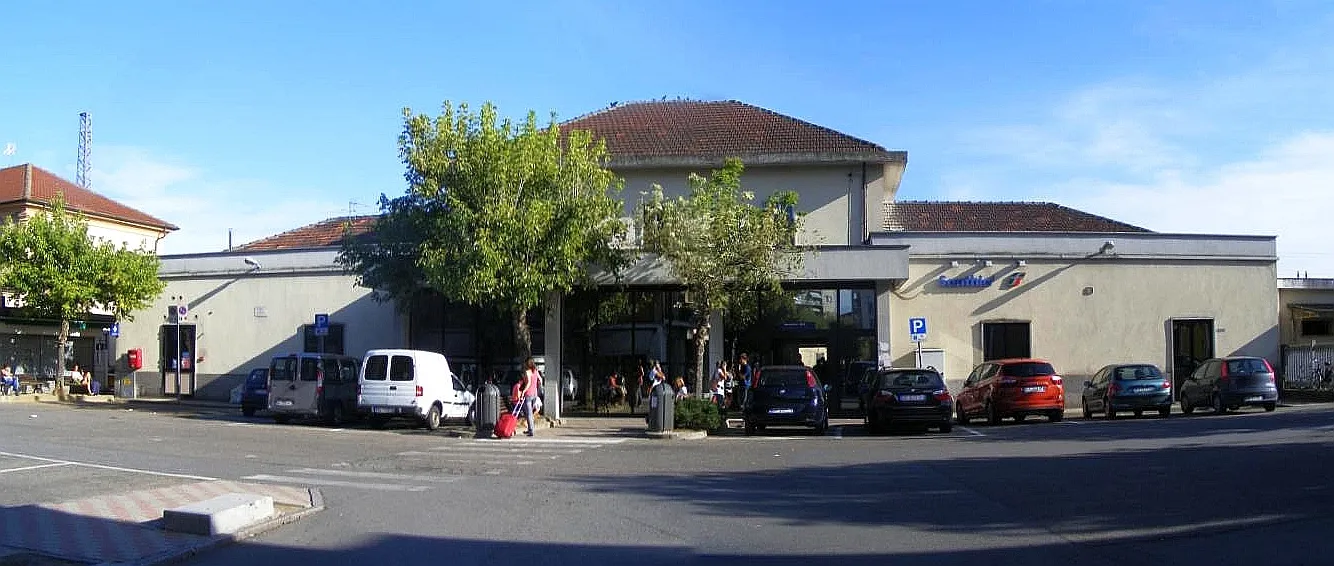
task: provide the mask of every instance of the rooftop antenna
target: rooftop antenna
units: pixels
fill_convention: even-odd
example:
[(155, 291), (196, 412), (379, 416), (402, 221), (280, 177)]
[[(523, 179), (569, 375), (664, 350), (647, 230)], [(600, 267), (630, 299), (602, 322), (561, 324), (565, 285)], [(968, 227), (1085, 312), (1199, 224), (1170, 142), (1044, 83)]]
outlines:
[(80, 112), (80, 120), (79, 139), (76, 184), (80, 187), (86, 189), (91, 189), (91, 183), (90, 172), (91, 166), (90, 159), (91, 133), (91, 118), (89, 112)]

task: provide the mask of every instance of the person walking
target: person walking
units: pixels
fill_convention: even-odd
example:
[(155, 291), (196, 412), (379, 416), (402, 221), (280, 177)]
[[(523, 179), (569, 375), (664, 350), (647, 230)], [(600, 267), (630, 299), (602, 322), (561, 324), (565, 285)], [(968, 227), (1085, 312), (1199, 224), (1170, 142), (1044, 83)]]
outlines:
[(523, 409), (527, 425), (526, 436), (534, 436), (534, 404), (538, 395), (538, 386), (541, 378), (533, 358), (529, 357), (525, 362), (525, 368), (520, 380), (516, 383), (512, 392), (512, 398), (522, 400)]
[(711, 388), (712, 394), (712, 401), (718, 408), (720, 413), (724, 412), (725, 406), (726, 385), (729, 378), (725, 360), (719, 360), (715, 371)]

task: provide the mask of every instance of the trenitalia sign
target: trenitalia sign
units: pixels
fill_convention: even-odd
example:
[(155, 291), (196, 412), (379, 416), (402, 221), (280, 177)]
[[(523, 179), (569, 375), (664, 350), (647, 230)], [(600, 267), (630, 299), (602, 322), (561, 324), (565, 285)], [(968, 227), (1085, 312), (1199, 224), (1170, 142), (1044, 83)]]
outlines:
[(982, 288), (989, 287), (995, 283), (996, 279), (991, 277), (982, 277), (974, 275), (965, 277), (949, 278), (942, 275), (937, 282), (940, 287), (959, 288)]

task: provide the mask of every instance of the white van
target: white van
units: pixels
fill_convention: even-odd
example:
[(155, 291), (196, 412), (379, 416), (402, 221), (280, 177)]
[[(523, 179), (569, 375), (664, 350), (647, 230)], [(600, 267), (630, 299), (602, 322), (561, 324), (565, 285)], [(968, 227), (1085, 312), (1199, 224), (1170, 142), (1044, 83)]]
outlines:
[(473, 395), (451, 371), (445, 356), (435, 352), (401, 349), (368, 350), (363, 360), (359, 382), (358, 408), (370, 416), (372, 425), (381, 425), (386, 419), (397, 416), (416, 418), (430, 430), (435, 430), (444, 419), (471, 419)]

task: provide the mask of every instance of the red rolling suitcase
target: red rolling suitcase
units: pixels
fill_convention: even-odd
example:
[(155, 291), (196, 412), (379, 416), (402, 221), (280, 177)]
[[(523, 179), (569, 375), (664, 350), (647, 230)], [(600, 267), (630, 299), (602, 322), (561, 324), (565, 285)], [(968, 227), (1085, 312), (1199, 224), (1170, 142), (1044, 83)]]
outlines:
[(522, 409), (522, 401), (515, 404), (511, 411), (501, 415), (498, 419), (494, 431), (496, 437), (503, 439), (509, 438), (513, 436), (516, 430), (518, 422), (517, 415)]

